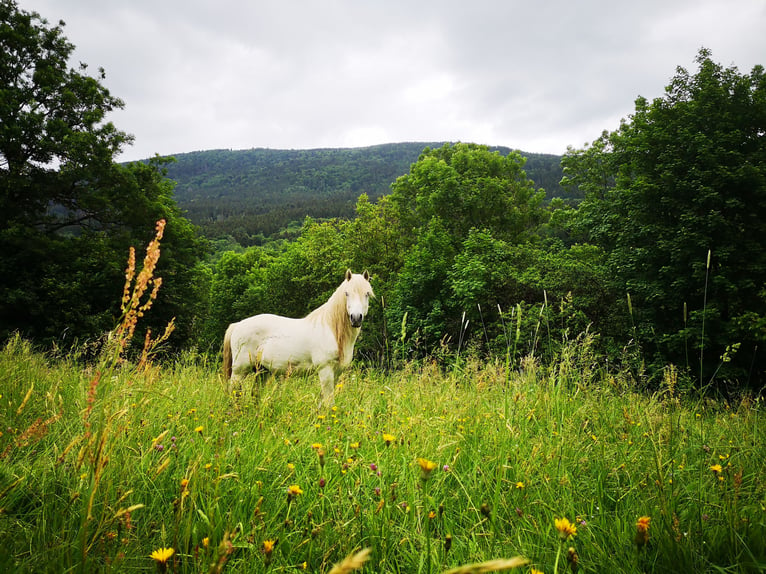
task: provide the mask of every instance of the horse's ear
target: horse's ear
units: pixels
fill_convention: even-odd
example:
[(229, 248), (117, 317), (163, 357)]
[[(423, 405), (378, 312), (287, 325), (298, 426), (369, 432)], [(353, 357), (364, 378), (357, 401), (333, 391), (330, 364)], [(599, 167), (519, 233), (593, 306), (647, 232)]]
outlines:
[(365, 280), (369, 281), (370, 276), (368, 271), (366, 269), (363, 273), (363, 276)]
[(346, 270), (345, 279), (347, 281), (350, 281), (352, 277), (352, 272), (350, 268)]

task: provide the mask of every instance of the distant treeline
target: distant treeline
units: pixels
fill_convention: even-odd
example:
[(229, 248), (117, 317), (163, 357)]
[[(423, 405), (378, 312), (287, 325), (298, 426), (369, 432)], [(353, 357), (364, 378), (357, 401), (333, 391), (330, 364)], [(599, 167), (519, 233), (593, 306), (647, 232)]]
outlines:
[[(352, 218), (357, 198), (364, 192), (372, 201), (390, 192), (392, 183), (407, 172), (426, 147), (439, 148), (444, 143), (422, 143), (406, 142), (361, 148), (296, 150), (255, 149), (238, 151), (224, 150), (201, 151), (175, 155), (176, 162), (168, 166), (168, 177), (177, 182), (175, 193), (177, 203), (193, 223), (201, 227), (204, 235), (211, 239), (230, 237), (244, 247), (262, 243), (268, 238), (285, 231), (291, 223), (301, 223), (306, 216), (318, 219), (337, 217)], [(548, 197), (572, 197), (559, 184), (562, 177), (561, 156), (523, 153), (527, 160), (525, 171), (538, 188), (544, 189)], [(510, 148), (496, 147), (490, 149), (508, 155)]]

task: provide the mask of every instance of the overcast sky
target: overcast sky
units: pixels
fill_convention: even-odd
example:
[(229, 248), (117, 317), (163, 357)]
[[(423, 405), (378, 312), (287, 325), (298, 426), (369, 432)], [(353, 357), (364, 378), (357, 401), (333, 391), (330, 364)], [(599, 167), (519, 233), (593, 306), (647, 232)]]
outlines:
[(106, 71), (105, 85), (125, 102), (125, 109), (109, 116), (119, 129), (135, 135), (135, 143), (119, 158), (125, 161), (206, 149), (354, 147), (401, 141), (462, 141), (505, 146), (529, 152), (562, 154), (569, 145), (578, 147), (597, 138), (603, 129), (614, 130), (633, 110), (636, 96), (660, 97), (678, 65), (695, 72), (694, 58), (701, 47), (709, 48), (715, 61), (747, 73), (757, 64), (766, 65), (766, 0), (437, 0), (17, 0), (21, 9), (38, 12), (52, 24), (65, 20), (65, 35), (77, 48), (72, 63), (83, 62)]

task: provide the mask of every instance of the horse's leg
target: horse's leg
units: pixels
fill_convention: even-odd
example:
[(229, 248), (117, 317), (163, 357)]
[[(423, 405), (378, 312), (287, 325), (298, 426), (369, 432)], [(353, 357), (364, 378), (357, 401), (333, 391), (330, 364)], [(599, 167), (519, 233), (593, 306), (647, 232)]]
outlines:
[(242, 395), (243, 389), (243, 381), (252, 370), (252, 368), (249, 363), (236, 360), (233, 362), (231, 374), (227, 389), (229, 396), (234, 396), (238, 397)]
[(334, 365), (328, 364), (321, 368), (318, 373), (321, 385), (321, 395), (320, 407), (331, 407), (334, 402), (334, 393), (335, 369)]
[(258, 366), (254, 371), (253, 383), (251, 391), (251, 396), (255, 402), (259, 402), (262, 388), (268, 383), (273, 374), (269, 371)]
[(242, 382), (242, 378), (233, 371), (227, 383), (227, 395), (231, 396), (240, 392), (241, 392)]

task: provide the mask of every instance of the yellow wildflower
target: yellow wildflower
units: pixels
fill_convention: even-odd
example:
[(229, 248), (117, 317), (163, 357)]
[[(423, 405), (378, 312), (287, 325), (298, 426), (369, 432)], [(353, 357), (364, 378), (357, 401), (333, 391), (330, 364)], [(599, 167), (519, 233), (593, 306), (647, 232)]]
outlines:
[(171, 558), (175, 552), (173, 548), (165, 548), (163, 547), (152, 552), (150, 557), (160, 564), (166, 564), (167, 560)]
[(382, 437), (386, 444), (386, 445), (390, 445), (396, 438), (393, 434), (383, 433)]
[(202, 434), (204, 428), (202, 425), (195, 427), (194, 431), (200, 434)]
[(418, 458), (417, 461), (420, 467), (421, 471), (421, 479), (424, 481), (428, 480), (432, 471), (437, 467), (437, 464), (427, 459), (423, 458)]
[(571, 537), (575, 537), (577, 533), (577, 529), (575, 525), (571, 523), (568, 519), (564, 517), (565, 518), (556, 518), (554, 522), (555, 523), (555, 527), (558, 531), (561, 538), (565, 540)]
[(299, 485), (292, 485), (288, 487), (287, 491), (288, 497), (288, 501), (290, 501), (294, 498), (301, 494), (303, 494), (303, 490), (301, 489)]
[(651, 517), (647, 516), (641, 516), (638, 520), (636, 524), (636, 533), (634, 541), (639, 548), (645, 546), (649, 539), (649, 529)]
[(264, 540), (263, 545), (263, 550), (265, 557), (265, 562), (267, 566), (271, 563), (272, 555), (273, 550), (276, 544), (276, 540), (272, 540)]
[(719, 464), (715, 464), (710, 466), (710, 470), (717, 474), (720, 474), (723, 470), (721, 465)]

